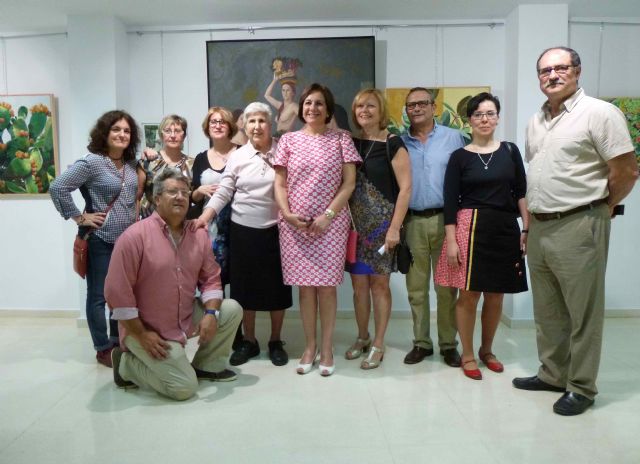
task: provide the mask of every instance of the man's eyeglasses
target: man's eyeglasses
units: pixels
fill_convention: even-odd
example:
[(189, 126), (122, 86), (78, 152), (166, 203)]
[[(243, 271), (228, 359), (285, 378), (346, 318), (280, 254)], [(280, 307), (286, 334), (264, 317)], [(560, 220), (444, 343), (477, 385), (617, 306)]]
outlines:
[(225, 125), (226, 123), (226, 121), (222, 119), (213, 119), (209, 121), (209, 126)]
[(571, 67), (577, 67), (574, 65), (557, 65), (538, 69), (538, 76), (541, 78), (545, 78), (549, 77), (552, 71), (555, 71), (559, 75), (566, 75)]
[(180, 195), (185, 196), (183, 197), (189, 198), (190, 193), (189, 190), (175, 189), (170, 189), (164, 191), (168, 196), (172, 198), (176, 198)]
[(162, 132), (164, 135), (169, 136), (174, 135), (179, 136), (185, 133), (184, 132), (182, 129), (163, 129)]
[(432, 102), (424, 100), (422, 101), (407, 102), (405, 106), (407, 110), (411, 111), (417, 108), (424, 109), (428, 107), (428, 106), (432, 104)]
[(486, 112), (474, 112), (471, 116), (472, 119), (476, 120), (480, 120), (486, 117), (491, 120), (496, 119), (498, 115), (498, 113), (494, 111), (490, 111)]

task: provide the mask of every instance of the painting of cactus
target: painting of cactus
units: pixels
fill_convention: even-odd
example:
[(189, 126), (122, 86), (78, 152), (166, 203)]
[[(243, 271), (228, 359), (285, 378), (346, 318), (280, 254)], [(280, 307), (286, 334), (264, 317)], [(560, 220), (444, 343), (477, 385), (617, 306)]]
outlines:
[(57, 147), (57, 136), (53, 94), (42, 95), (0, 95), (0, 197), (6, 198), (6, 195), (33, 195), (44, 194), (48, 192), (50, 182), (55, 178), (59, 171)]
[[(450, 87), (430, 88), (436, 105), (435, 112), (435, 119), (439, 124), (460, 130), (467, 141), (471, 141), (471, 130), (466, 113), (467, 103), (472, 97), (481, 92), (490, 92), (490, 87)], [(387, 88), (385, 91), (390, 119), (388, 130), (392, 133), (399, 135), (408, 130), (410, 123), (404, 105), (409, 88)]]

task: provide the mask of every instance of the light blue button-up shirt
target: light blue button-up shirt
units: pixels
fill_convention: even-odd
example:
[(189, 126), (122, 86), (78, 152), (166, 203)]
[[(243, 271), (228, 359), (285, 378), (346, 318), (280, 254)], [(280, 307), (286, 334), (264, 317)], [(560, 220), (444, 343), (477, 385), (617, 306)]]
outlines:
[(442, 208), (444, 204), (443, 193), (444, 176), (451, 153), (465, 145), (465, 139), (460, 131), (434, 123), (434, 127), (428, 138), (426, 143), (412, 136), (408, 130), (401, 137), (407, 148), (410, 157), (412, 172), (412, 192), (409, 204), (409, 209), (420, 210), (438, 208)]

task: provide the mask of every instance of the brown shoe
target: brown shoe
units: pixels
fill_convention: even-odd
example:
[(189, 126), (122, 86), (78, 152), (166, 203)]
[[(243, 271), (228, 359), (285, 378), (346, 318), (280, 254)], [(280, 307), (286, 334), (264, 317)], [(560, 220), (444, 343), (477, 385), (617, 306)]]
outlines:
[(433, 355), (434, 352), (432, 348), (423, 348), (418, 346), (414, 346), (410, 352), (405, 356), (404, 361), (405, 364), (415, 364), (421, 362), (425, 357)]
[(103, 365), (109, 368), (112, 368), (111, 352), (113, 348), (107, 348), (109, 349), (98, 351), (96, 353), (96, 359), (98, 363)]

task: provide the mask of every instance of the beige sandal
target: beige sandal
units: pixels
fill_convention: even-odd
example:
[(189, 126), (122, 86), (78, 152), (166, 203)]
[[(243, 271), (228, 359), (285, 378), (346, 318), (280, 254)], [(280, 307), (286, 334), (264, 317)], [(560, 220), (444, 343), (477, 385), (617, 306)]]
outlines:
[[(371, 346), (368, 356), (361, 363), (360, 368), (366, 370), (373, 369), (379, 367), (383, 360), (384, 356), (385, 348), (379, 348), (375, 346)], [(381, 354), (380, 359), (373, 359), (377, 354)]]
[(366, 339), (357, 338), (356, 342), (345, 352), (345, 359), (350, 360), (358, 359), (363, 353), (367, 353), (371, 345), (371, 341), (370, 336)]

